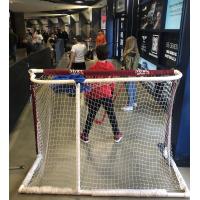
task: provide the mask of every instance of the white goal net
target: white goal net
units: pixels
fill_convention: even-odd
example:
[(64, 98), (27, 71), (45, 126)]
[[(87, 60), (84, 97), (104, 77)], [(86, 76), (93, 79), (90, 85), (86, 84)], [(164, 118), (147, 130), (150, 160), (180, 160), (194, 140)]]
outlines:
[(189, 193), (186, 185), (173, 160), (171, 150), (171, 122), (173, 102), (179, 81), (182, 75), (179, 71), (170, 70), (164, 71), (143, 71), (103, 72), (80, 71), (75, 73), (63, 70), (30, 70), (32, 85), (32, 98), (36, 137), (37, 158), (20, 187), (18, 192), (25, 193), (68, 194), (115, 196), (140, 196), (187, 197)]

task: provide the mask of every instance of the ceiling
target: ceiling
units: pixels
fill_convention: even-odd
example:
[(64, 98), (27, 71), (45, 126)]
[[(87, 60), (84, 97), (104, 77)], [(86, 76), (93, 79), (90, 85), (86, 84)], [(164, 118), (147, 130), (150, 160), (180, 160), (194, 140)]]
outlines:
[(27, 18), (43, 16), (57, 16), (69, 14), (73, 14), (82, 10), (86, 9), (90, 7), (96, 8), (99, 7), (104, 7), (108, 1), (104, 0), (54, 0), (9, 0), (9, 10), (15, 12), (23, 12)]
[(83, 5), (92, 6), (100, 1), (101, 0), (43, 0), (41, 1), (46, 1), (56, 3), (68, 4)]

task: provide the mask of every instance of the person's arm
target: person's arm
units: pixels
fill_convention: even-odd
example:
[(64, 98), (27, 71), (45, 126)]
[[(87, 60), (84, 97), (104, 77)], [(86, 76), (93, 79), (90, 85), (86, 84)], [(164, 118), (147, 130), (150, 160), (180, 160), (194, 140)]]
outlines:
[(86, 55), (88, 51), (87, 47), (86, 46), (85, 44), (84, 47), (85, 45), (84, 50), (84, 55)]
[(73, 63), (75, 59), (75, 55), (76, 49), (75, 51), (75, 46), (73, 45), (71, 49), (70, 55), (70, 59), (69, 66), (67, 67), (71, 68), (72, 67), (72, 63)]
[(73, 61), (74, 63), (75, 57), (75, 52), (71, 51), (70, 57), (69, 68), (69, 70), (72, 66)]
[(123, 54), (123, 58), (121, 70), (125, 70), (126, 68), (126, 59), (127, 55), (129, 52), (129, 50), (126, 50)]
[(137, 53), (136, 54), (133, 66), (133, 70), (136, 70), (138, 67), (139, 62), (140, 58), (140, 56), (139, 52)]
[(44, 39), (42, 35), (40, 35), (41, 41), (45, 40)]
[(104, 40), (103, 44), (106, 44), (107, 43), (105, 35), (104, 36), (103, 40)]
[(130, 53), (134, 53), (134, 51), (130, 49), (128, 49), (124, 54), (123, 56), (125, 57)]
[[(109, 71), (116, 71), (116, 69), (117, 69), (113, 63), (109, 63)], [(110, 84), (109, 83), (111, 90), (111, 92), (112, 96), (113, 96), (115, 88), (115, 83), (114, 82)], [(117, 76), (113, 76), (111, 77), (115, 77)]]

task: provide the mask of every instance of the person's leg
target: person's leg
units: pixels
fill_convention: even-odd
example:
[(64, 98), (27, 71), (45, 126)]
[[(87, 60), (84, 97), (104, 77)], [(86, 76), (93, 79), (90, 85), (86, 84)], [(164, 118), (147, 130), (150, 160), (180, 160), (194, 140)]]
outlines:
[(108, 115), (114, 136), (114, 140), (116, 143), (120, 142), (123, 137), (123, 134), (119, 131), (117, 119), (115, 114), (113, 102), (111, 98), (104, 98), (102, 101), (102, 103)]
[(127, 82), (128, 97), (128, 106), (134, 106), (136, 102), (136, 86), (134, 82), (129, 82), (128, 84)]
[(114, 105), (112, 99), (110, 98), (104, 98), (103, 100), (102, 98), (102, 103), (108, 115), (109, 120), (112, 127), (112, 132), (113, 130), (114, 135), (119, 133), (118, 123), (117, 120), (114, 109)]
[(136, 86), (134, 82), (127, 82), (126, 84), (125, 82), (125, 87), (128, 95), (128, 99), (127, 104), (124, 108), (123, 106), (122, 109), (124, 111), (132, 111), (134, 107), (138, 106), (137, 105), (136, 94)]
[(80, 69), (82, 70), (86, 70), (86, 65), (84, 61), (81, 65)]
[(96, 114), (98, 111), (101, 105), (100, 100), (98, 99), (88, 99), (88, 113), (86, 121), (85, 127), (83, 131), (84, 134), (88, 135), (91, 129), (93, 122), (95, 118)]

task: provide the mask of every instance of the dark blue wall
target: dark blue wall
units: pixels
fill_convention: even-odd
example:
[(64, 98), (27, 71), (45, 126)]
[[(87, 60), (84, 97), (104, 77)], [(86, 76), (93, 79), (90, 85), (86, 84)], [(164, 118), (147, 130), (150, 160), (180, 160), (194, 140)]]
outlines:
[(180, 125), (175, 152), (176, 161), (178, 162), (180, 166), (188, 166), (190, 162), (190, 120), (190, 70), (189, 66), (187, 67), (186, 80), (184, 94), (182, 112), (181, 110)]
[[(179, 89), (180, 99), (177, 100), (174, 105), (175, 109), (174, 115), (177, 119), (176, 118), (177, 123), (174, 126), (174, 131), (178, 132), (175, 142), (176, 142), (174, 148), (175, 159), (178, 165), (181, 166), (189, 166), (190, 164), (190, 109), (190, 2), (187, 0), (185, 0), (183, 17), (182, 21), (181, 34), (181, 41), (180, 64), (180, 70), (183, 74), (183, 77), (181, 81)], [(180, 107), (181, 112), (177, 113), (175, 113), (177, 108)]]

